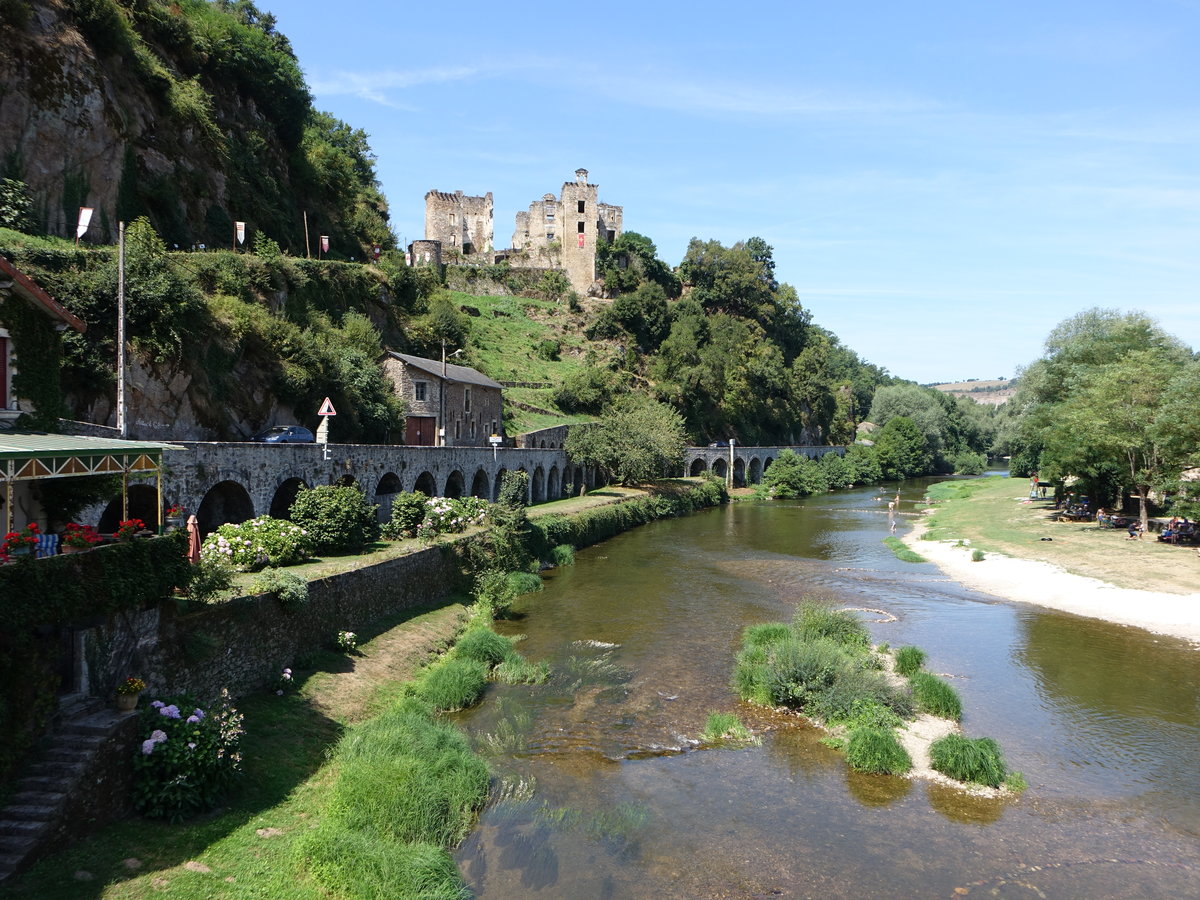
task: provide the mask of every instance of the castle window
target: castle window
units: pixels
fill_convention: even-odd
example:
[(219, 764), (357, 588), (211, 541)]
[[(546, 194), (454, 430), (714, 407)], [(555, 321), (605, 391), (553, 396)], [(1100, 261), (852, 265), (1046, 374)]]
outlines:
[(427, 400), (427, 382), (413, 382), (413, 389), (414, 401), (423, 402)]
[(555, 240), (555, 233), (549, 230), (546, 234), (547, 241), (551, 241)]
[(547, 210), (545, 216), (547, 223), (553, 223), (555, 220), (555, 214), (553, 211)]
[(474, 417), (471, 421), (471, 436), (470, 434), (472, 440), (476, 439), (477, 435), (477, 423)]
[(616, 234), (614, 230), (608, 230), (606, 236), (609, 243), (615, 242)]
[(461, 439), (461, 418), (455, 422), (455, 440), (457, 441)]
[(581, 214), (585, 213), (586, 202), (583, 200), (579, 200), (577, 203), (577, 211)]
[(449, 213), (449, 222), (451, 226), (456, 225), (456, 215), (453, 213)]
[(581, 234), (585, 233), (585, 222), (580, 220), (577, 224), (577, 232)]
[(471, 411), (471, 387), (464, 387), (464, 411), (469, 414)]

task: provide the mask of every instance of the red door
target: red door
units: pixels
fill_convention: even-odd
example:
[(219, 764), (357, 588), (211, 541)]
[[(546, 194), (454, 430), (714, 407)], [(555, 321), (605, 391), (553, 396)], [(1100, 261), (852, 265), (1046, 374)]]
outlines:
[(410, 445), (435, 446), (436, 424), (436, 417), (409, 416), (406, 420), (405, 444)]

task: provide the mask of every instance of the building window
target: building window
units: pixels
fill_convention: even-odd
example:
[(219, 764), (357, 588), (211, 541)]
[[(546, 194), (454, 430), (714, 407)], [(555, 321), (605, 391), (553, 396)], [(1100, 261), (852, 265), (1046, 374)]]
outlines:
[(612, 230), (608, 230), (606, 236), (609, 243), (615, 242), (616, 233)]
[(427, 400), (427, 382), (413, 382), (413, 393), (414, 401), (423, 402)]
[(555, 240), (555, 233), (552, 231), (548, 231), (546, 234), (546, 238), (549, 243)]
[(580, 220), (577, 224), (577, 232), (582, 235), (585, 231), (585, 222)]
[(497, 429), (497, 421), (492, 419), (491, 424), (491, 429), (490, 434), (498, 435), (499, 433)]
[(461, 419), (456, 420), (455, 427), (455, 440), (457, 441), (461, 439)]
[(475, 440), (477, 436), (477, 421), (473, 418), (471, 421), (471, 439)]
[(452, 227), (456, 224), (456, 215), (453, 213), (449, 213), (449, 222)]
[(555, 220), (555, 213), (548, 210), (545, 214), (546, 223), (553, 224)]
[(577, 203), (577, 211), (581, 214), (585, 213), (585, 201), (580, 199)]
[(468, 415), (471, 411), (471, 387), (464, 387), (464, 410)]

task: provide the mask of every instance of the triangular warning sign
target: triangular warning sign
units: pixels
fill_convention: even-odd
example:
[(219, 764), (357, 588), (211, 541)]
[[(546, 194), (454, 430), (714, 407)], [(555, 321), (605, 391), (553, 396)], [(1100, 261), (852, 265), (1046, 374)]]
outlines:
[(337, 414), (332, 403), (330, 398), (326, 397), (317, 414), (322, 417), (329, 416), (333, 416)]

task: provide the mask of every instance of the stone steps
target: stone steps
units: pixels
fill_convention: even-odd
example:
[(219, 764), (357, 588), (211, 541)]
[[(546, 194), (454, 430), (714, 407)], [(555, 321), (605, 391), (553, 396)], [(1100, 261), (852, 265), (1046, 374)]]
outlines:
[(61, 696), (59, 708), (53, 719), (52, 731), (43, 742), (44, 748), (19, 776), (7, 807), (0, 809), (0, 884), (21, 871), (58, 827), (69, 796), (77, 789), (96, 754), (123, 721), (137, 713), (121, 713), (106, 708), (98, 699), (77, 694)]

